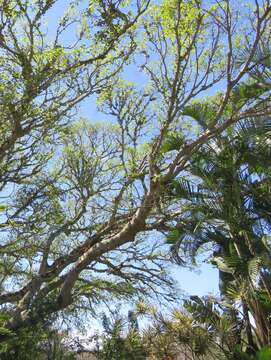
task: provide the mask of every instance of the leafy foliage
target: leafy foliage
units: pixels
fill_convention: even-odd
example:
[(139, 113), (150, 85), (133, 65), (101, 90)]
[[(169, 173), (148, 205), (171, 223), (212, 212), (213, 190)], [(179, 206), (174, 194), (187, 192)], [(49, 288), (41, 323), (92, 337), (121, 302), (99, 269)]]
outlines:
[[(185, 209), (179, 223), (168, 235), (168, 242), (172, 244), (173, 253), (177, 261), (184, 265), (187, 258), (194, 264), (199, 251), (208, 245), (212, 247), (212, 255), (208, 260), (219, 269), (220, 279), (220, 290), (223, 298), (233, 301), (247, 302), (250, 313), (256, 321), (256, 332), (260, 342), (260, 346), (270, 344), (270, 320), (269, 308), (262, 300), (260, 294), (264, 291), (270, 305), (270, 244), (265, 244), (265, 238), (270, 231), (270, 217), (266, 210), (266, 205), (270, 203), (269, 189), (270, 183), (269, 161), (270, 151), (270, 120), (268, 115), (260, 120), (250, 118), (243, 120), (203, 147), (191, 158), (190, 171), (187, 176), (180, 177), (172, 183), (172, 195), (178, 199), (182, 199)], [(249, 80), (245, 83), (240, 84), (233, 92), (231, 108), (242, 106), (253, 98), (269, 94), (270, 88), (266, 84), (263, 73), (256, 86)], [(194, 104), (188, 108), (187, 115), (191, 116), (205, 129), (209, 129), (214, 117), (215, 104)], [(206, 316), (200, 320), (203, 324), (212, 318), (212, 308), (210, 313), (200, 312)], [(203, 310), (203, 305), (198, 298), (194, 305), (198, 304)], [(247, 327), (248, 335), (251, 341), (250, 331)], [(226, 114), (233, 110), (226, 108)], [(206, 312), (210, 304), (204, 307)]]
[[(97, 354), (99, 360), (108, 360), (112, 359), (117, 360), (124, 360), (128, 359), (137, 360), (145, 360), (147, 355), (147, 351), (144, 347), (141, 338), (139, 334), (138, 329), (133, 326), (129, 328), (128, 332), (125, 336), (124, 331), (124, 319), (116, 314), (112, 322), (104, 313), (103, 320), (103, 324), (105, 332), (105, 335), (102, 339), (102, 348)], [(128, 314), (128, 320), (131, 325), (131, 323), (131, 315)], [(135, 324), (133, 319), (132, 324)]]
[[(95, 316), (100, 305), (108, 306), (115, 300), (134, 301), (145, 297), (168, 302), (179, 298), (168, 267), (172, 262), (168, 254), (169, 245), (164, 243), (164, 234), (174, 227), (178, 230), (171, 234), (171, 243), (177, 235), (186, 257), (186, 248), (193, 259), (201, 246), (211, 242), (219, 246), (213, 260), (226, 256), (224, 263), (230, 270), (228, 281), (237, 288), (254, 289), (250, 296), (242, 294), (255, 314), (260, 303), (262, 311), (258, 319), (262, 323), (268, 307), (268, 268), (269, 246), (266, 238), (270, 215), (268, 171), (264, 168), (270, 161), (268, 140), (258, 126), (270, 113), (267, 60), (262, 58), (263, 44), (268, 45), (271, 7), (268, 0), (250, 1), (244, 13), (240, 12), (238, 3), (231, 1), (213, 6), (207, 2), (192, 0), (154, 1), (150, 0), (126, 1), (117, 0), (69, 1), (65, 10), (58, 0), (0, 0), (0, 203), (0, 305), (5, 315), (1, 321), (1, 343), (4, 347), (14, 339), (20, 344), (20, 337), (43, 325), (60, 314), (63, 319), (84, 312)], [(84, 101), (103, 121), (98, 123), (79, 118), (80, 105)], [(201, 329), (197, 328), (201, 342), (188, 345), (200, 353), (205, 347)], [(263, 343), (268, 343), (262, 331), (259, 337)], [(131, 72), (135, 72), (134, 83), (129, 80)], [(237, 132), (247, 134), (244, 141)], [(243, 261), (235, 261), (236, 253)], [(46, 26), (52, 15), (55, 20)], [(245, 59), (240, 49), (246, 49)], [(116, 329), (116, 339), (121, 340)]]

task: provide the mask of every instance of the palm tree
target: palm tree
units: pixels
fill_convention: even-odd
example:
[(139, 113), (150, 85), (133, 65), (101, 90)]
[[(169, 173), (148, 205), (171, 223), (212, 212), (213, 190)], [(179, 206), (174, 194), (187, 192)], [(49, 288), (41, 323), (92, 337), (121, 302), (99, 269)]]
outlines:
[(219, 356), (223, 354), (222, 353), (214, 340), (214, 335), (206, 328), (199, 325), (195, 325), (193, 317), (184, 310), (176, 310), (176, 309), (166, 316), (161, 313), (152, 307), (150, 307), (145, 314), (151, 322), (150, 323), (143, 333), (143, 341), (149, 353), (148, 359), (165, 360), (173, 360), (181, 358), (187, 360), (194, 360), (198, 359), (207, 360), (214, 360), (223, 359)]
[[(180, 221), (168, 235), (168, 240), (172, 245), (173, 254), (179, 262), (184, 263), (189, 259), (193, 264), (200, 249), (204, 249), (209, 244), (212, 249), (211, 261), (219, 270), (221, 297), (228, 300), (239, 300), (242, 304), (248, 344), (247, 351), (255, 351), (257, 347), (252, 333), (255, 333), (258, 346), (271, 345), (271, 259), (270, 255), (271, 203), (271, 143), (270, 139), (271, 129), (271, 119), (267, 116), (255, 119), (249, 118), (242, 121), (202, 148), (194, 155), (189, 164), (189, 172), (173, 182), (170, 191), (173, 198), (182, 200), (186, 204)], [(233, 91), (231, 106), (225, 110), (224, 117), (244, 106), (263, 107), (269, 99), (271, 86), (270, 75), (271, 63), (266, 60), (261, 68), (254, 69), (249, 80), (241, 85)], [(184, 110), (184, 115), (192, 117), (206, 131), (212, 123), (212, 115), (216, 102), (195, 103)], [(249, 313), (253, 316), (256, 326), (252, 328)], [(264, 56), (259, 49), (258, 56)]]

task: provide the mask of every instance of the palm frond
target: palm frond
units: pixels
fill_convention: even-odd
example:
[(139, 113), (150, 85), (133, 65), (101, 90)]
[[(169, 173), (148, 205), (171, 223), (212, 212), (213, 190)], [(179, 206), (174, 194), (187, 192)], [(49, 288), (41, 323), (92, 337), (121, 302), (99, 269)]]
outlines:
[(171, 151), (178, 150), (183, 146), (184, 142), (184, 135), (178, 132), (171, 132), (167, 134), (166, 138), (163, 143), (161, 149), (161, 154), (163, 154), (167, 153)]
[(262, 86), (258, 81), (251, 81), (251, 79), (241, 83), (233, 89), (233, 94), (231, 100), (235, 106), (240, 107), (242, 106), (250, 100), (256, 100), (263, 94), (267, 91), (266, 87)]
[(238, 122), (234, 128), (234, 138), (238, 138), (240, 141), (240, 138), (243, 142), (247, 143), (249, 140), (256, 139), (257, 136), (265, 135), (271, 131), (271, 118), (268, 116), (264, 117), (263, 115), (263, 117), (255, 118), (247, 118), (244, 120)]
[(248, 272), (251, 280), (254, 284), (257, 282), (261, 268), (262, 268), (262, 259), (260, 256), (256, 256), (258, 257), (255, 257), (248, 262)]
[[(268, 89), (271, 89), (271, 55), (270, 42), (267, 38), (266, 41), (262, 41), (257, 47), (253, 60), (255, 66), (251, 68), (249, 73), (252, 78), (260, 84)], [(246, 62), (251, 49), (245, 48), (240, 52), (239, 60), (235, 63), (240, 67)]]
[(194, 103), (185, 107), (183, 110), (182, 115), (191, 117), (192, 118), (197, 121), (198, 124), (202, 126), (205, 130), (215, 117), (216, 115), (216, 108), (212, 101), (206, 101), (204, 102), (200, 102)]

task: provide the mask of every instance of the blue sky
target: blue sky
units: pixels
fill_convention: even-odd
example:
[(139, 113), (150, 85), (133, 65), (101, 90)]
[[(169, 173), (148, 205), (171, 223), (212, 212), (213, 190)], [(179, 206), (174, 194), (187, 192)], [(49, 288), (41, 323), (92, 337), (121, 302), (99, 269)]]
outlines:
[(206, 295), (209, 293), (218, 294), (219, 289), (218, 288), (218, 272), (212, 265), (204, 263), (195, 271), (179, 267), (175, 267), (173, 271), (173, 276), (178, 282), (181, 289), (188, 295), (197, 295), (201, 296)]
[[(205, 295), (209, 293), (218, 294), (218, 272), (211, 264), (204, 263), (195, 271), (194, 271), (176, 266), (173, 271), (173, 276), (179, 282), (179, 287), (183, 290), (185, 294), (198, 295)], [(98, 112), (97, 112), (95, 104), (95, 97), (86, 100), (81, 104), (80, 111), (78, 115), (86, 118), (93, 122), (106, 120), (106, 116)], [(53, 34), (53, 30), (55, 27), (57, 19), (62, 15), (69, 1), (67, 0), (59, 0), (49, 13), (48, 22), (48, 35)], [(130, 80), (136, 80), (138, 76), (131, 67), (123, 74)], [(69, 38), (71, 34), (66, 34), (63, 40), (70, 40)]]

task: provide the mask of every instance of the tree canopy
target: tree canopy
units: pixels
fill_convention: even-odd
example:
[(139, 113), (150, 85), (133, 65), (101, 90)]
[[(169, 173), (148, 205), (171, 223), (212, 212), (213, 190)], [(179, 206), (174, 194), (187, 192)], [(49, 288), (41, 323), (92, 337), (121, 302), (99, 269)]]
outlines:
[[(174, 187), (185, 173), (200, 169), (201, 161), (195, 161), (213, 146), (208, 155), (210, 163), (215, 146), (225, 146), (223, 163), (230, 166), (235, 148), (240, 145), (233, 135), (224, 143), (225, 132), (234, 130), (248, 118), (261, 123), (270, 116), (270, 61), (269, 52), (271, 4), (269, 0), (241, 1), (222, 0), (214, 3), (202, 0), (127, 1), (115, 0), (67, 1), (62, 14), (54, 24), (46, 25), (57, 7), (63, 5), (60, 0), (0, 0), (0, 168), (1, 214), (0, 279), (1, 285), (0, 340), (5, 341), (21, 331), (65, 310), (88, 307), (94, 314), (99, 306), (113, 299), (160, 295), (167, 300), (175, 298), (174, 282), (164, 267), (172, 261), (165, 238), (177, 224), (182, 224), (187, 205), (181, 195), (177, 197)], [(265, 181), (252, 178), (249, 192), (257, 191), (257, 196), (252, 198), (252, 213), (264, 219), (271, 213), (258, 196), (268, 193)], [(96, 106), (106, 120), (98, 123), (80, 116), (80, 104), (92, 97), (87, 106)], [(231, 217), (240, 217), (233, 211), (243, 211), (231, 203)], [(246, 251), (254, 257), (258, 250), (251, 250), (248, 236)], [(218, 176), (218, 181), (223, 192), (223, 180)], [(240, 143), (249, 148), (254, 144)], [(136, 81), (131, 81), (131, 71)]]

